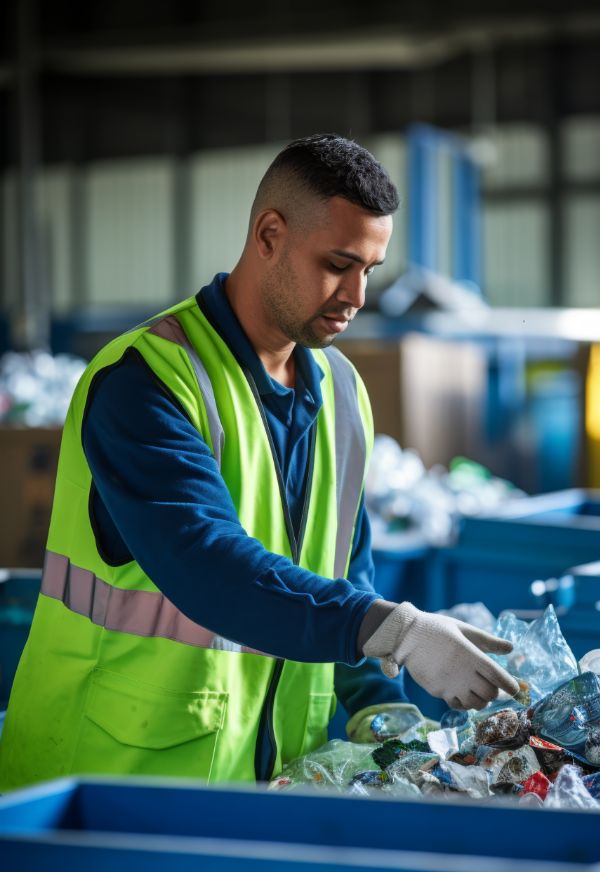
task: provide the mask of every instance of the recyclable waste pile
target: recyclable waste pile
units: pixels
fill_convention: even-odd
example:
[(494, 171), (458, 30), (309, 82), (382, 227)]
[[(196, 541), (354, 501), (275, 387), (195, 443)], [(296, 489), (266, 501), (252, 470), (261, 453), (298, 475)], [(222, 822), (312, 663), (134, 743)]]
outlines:
[(522, 805), (557, 808), (586, 808), (600, 810), (600, 676), (592, 671), (581, 671), (560, 630), (555, 611), (550, 605), (542, 617), (528, 624), (508, 612), (499, 618), (493, 631), (513, 642), (513, 650), (508, 656), (494, 657), (519, 680), (520, 690), (516, 697), (499, 698), (480, 711), (447, 710), (439, 723), (426, 719), (414, 705), (375, 706), (358, 713), (348, 723), (347, 732), (352, 741), (333, 740), (309, 755), (291, 762), (271, 784), (274, 789), (291, 789), (308, 784), (361, 795), (382, 794), (410, 798), (438, 796), (449, 800), (456, 796), (493, 802), (497, 797)]
[(472, 516), (491, 510), (508, 500), (524, 496), (522, 492), (505, 480), (495, 477), (482, 465), (460, 457), (452, 460), (449, 470), (439, 464), (427, 470), (416, 450), (403, 449), (393, 438), (383, 435), (376, 435), (365, 491), (365, 498), (373, 531), (374, 540), (398, 531), (418, 530), (431, 545), (446, 546), (456, 539), (460, 517)]
[(7, 352), (0, 359), (0, 422), (13, 425), (38, 426), (50, 426), (62, 424), (65, 420), (68, 407), (75, 387), (87, 363), (78, 357), (62, 354), (54, 356), (42, 350), (25, 353)]

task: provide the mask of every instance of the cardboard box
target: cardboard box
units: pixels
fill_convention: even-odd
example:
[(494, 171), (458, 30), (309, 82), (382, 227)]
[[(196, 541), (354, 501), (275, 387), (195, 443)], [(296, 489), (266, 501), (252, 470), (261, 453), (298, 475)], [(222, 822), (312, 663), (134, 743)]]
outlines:
[(340, 349), (354, 364), (365, 383), (371, 403), (374, 419), (375, 432), (389, 435), (396, 439), (400, 444), (404, 443), (401, 366), (401, 343), (396, 341), (355, 340), (349, 339), (340, 344)]
[(428, 468), (439, 462), (446, 466), (455, 455), (464, 455), (488, 464), (495, 459), (486, 452), (482, 429), (482, 409), (486, 388), (486, 352), (475, 344), (443, 341), (427, 335), (408, 334), (396, 340), (345, 340), (339, 347), (354, 364), (365, 382), (373, 410), (375, 432), (390, 435), (404, 448), (416, 448)]
[(61, 428), (41, 428), (11, 427), (0, 427), (0, 548), (0, 567), (25, 567), (34, 568), (42, 566), (51, 512), (62, 430)]

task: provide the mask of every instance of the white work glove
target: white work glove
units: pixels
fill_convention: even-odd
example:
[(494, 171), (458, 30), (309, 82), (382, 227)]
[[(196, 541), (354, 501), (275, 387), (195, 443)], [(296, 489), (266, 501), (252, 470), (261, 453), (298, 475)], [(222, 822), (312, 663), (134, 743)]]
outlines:
[(366, 656), (380, 658), (382, 671), (390, 678), (397, 677), (400, 666), (405, 666), (415, 681), (433, 696), (442, 698), (449, 707), (457, 709), (480, 709), (497, 697), (500, 688), (512, 696), (519, 691), (518, 682), (483, 652), (506, 654), (512, 650), (511, 643), (451, 617), (421, 611), (407, 601), (395, 607), (362, 647)]

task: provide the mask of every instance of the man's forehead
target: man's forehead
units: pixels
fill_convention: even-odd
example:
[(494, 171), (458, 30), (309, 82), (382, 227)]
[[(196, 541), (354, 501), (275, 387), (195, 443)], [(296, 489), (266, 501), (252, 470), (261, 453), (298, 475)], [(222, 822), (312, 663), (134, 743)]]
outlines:
[(360, 208), (354, 204), (341, 198), (333, 198), (328, 202), (324, 215), (320, 214), (314, 224), (314, 232), (319, 238), (320, 243), (332, 250), (336, 249), (348, 251), (354, 251), (357, 245), (366, 245), (386, 248), (393, 228), (393, 220), (391, 215), (379, 216)]

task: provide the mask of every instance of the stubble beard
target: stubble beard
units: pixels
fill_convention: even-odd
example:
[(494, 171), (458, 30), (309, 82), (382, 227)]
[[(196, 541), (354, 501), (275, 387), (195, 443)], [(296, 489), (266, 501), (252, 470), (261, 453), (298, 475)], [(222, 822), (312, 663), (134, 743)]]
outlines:
[(327, 348), (333, 343), (335, 335), (319, 336), (312, 327), (313, 320), (318, 316), (308, 321), (302, 321), (294, 315), (294, 301), (301, 299), (300, 285), (287, 257), (285, 255), (278, 264), (264, 280), (262, 287), (262, 298), (272, 320), (286, 337), (296, 344), (309, 348)]

